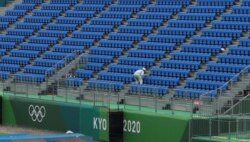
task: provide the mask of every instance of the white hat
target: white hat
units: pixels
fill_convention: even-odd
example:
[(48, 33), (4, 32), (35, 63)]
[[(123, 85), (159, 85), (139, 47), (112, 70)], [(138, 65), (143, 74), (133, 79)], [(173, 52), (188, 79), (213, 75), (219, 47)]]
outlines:
[(145, 71), (147, 69), (143, 67), (142, 70)]
[(70, 130), (69, 130), (65, 133), (68, 134), (72, 134), (74, 133)]

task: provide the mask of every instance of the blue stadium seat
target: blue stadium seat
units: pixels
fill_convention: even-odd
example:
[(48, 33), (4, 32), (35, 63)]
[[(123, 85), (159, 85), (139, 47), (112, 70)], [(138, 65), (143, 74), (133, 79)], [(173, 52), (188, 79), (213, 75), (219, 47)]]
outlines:
[(200, 89), (209, 90), (214, 90), (220, 88), (221, 86), (223, 90), (226, 90), (228, 88), (228, 84), (224, 82), (214, 81), (200, 80), (189, 79), (185, 81), (187, 82), (186, 83), (185, 88)]
[(201, 44), (216, 45), (227, 46), (231, 44), (232, 38), (220, 37), (221, 38), (216, 37), (212, 37), (200, 36), (193, 36), (192, 39), (192, 43), (195, 44)]
[(190, 4), (190, 0), (180, 0), (176, 1), (168, 0), (157, 0), (157, 4), (160, 5), (177, 5), (188, 6)]
[(86, 32), (78, 31), (74, 31), (73, 34), (73, 38), (86, 39), (94, 39), (98, 40), (103, 38), (104, 34), (103, 32)]
[(148, 36), (149, 39), (147, 40), (150, 42), (156, 42), (169, 43), (173, 43), (180, 44), (186, 41), (185, 40), (186, 37), (181, 35), (152, 35), (154, 34)]
[(246, 22), (242, 22), (236, 21), (238, 22), (224, 21), (213, 21), (212, 23), (212, 27), (216, 29), (229, 29), (234, 30), (232, 29), (239, 30), (243, 30), (245, 31), (250, 30), (250, 25)]
[(216, 54), (220, 53), (221, 49), (221, 46), (217, 45), (212, 45), (196, 44), (183, 44), (182, 46), (182, 50), (180, 51), (187, 52), (202, 53), (207, 53)]
[(90, 23), (92, 25), (109, 25), (118, 26), (122, 24), (122, 20), (124, 19), (120, 19), (108, 18), (99, 18), (95, 17), (94, 19), (93, 17)]
[(52, 19), (51, 17), (47, 17), (35, 16), (28, 16), (30, 15), (24, 17), (24, 22), (29, 23), (41, 23), (45, 24), (46, 23), (50, 23)]
[(238, 76), (236, 74), (232, 73), (215, 72), (207, 71), (199, 71), (198, 73), (197, 71), (196, 78), (196, 79), (201, 80), (206, 80), (215, 81), (226, 82), (230, 80), (230, 79), (234, 79), (232, 80), (236, 81), (238, 80)]
[(171, 19), (172, 15), (172, 13), (168, 13), (156, 12), (149, 12), (141, 11), (143, 12), (139, 12), (137, 18), (140, 19), (148, 19), (153, 20), (151, 19), (162, 20), (167, 20)]
[(210, 63), (209, 63), (207, 67), (207, 71), (221, 72), (234, 73), (238, 73), (245, 68), (246, 68), (246, 65), (230, 64), (220, 63), (216, 63), (212, 62)]
[(23, 0), (22, 3), (27, 4), (40, 4), (44, 3), (44, 0)]
[(180, 35), (191, 36), (195, 34), (195, 30), (197, 29), (193, 28), (175, 28), (165, 27), (161, 27), (160, 29), (159, 27), (159, 31), (158, 34), (163, 35)]
[(66, 45), (55, 45), (53, 49), (54, 52), (58, 52), (69, 53), (77, 53), (75, 52), (79, 53), (83, 53), (84, 51), (84, 47), (80, 46), (76, 46)]
[(54, 67), (58, 69), (59, 69), (65, 66), (65, 64), (63, 60), (58, 60), (44, 59), (38, 58), (34, 60), (34, 65), (37, 66), (50, 67)]
[(147, 7), (147, 11), (150, 12), (170, 12), (174, 14), (179, 12), (181, 11), (181, 7), (183, 6), (179, 5), (157, 5), (151, 4), (153, 5), (148, 5)]
[(112, 18), (117, 19), (115, 18), (120, 19), (128, 19), (132, 16), (132, 12), (116, 12), (108, 11), (104, 11), (100, 13), (100, 17), (103, 18)]
[(50, 3), (55, 4), (69, 4), (73, 5), (78, 3), (78, 0), (51, 0)]
[(12, 23), (16, 22), (18, 17), (16, 16), (0, 16), (0, 22), (5, 22)]
[(224, 12), (225, 11), (225, 7), (223, 6), (204, 6), (190, 5), (188, 8), (187, 12), (190, 13), (214, 13), (219, 14)]
[(83, 83), (83, 82), (81, 78), (75, 77), (70, 77), (65, 79), (65, 83), (69, 86), (74, 87), (78, 87), (84, 84)]
[(25, 15), (26, 14), (26, 10), (19, 10), (10, 9), (9, 11), (8, 9), (5, 13), (6, 16), (16, 16), (21, 17)]
[(133, 41), (122, 41), (110, 40), (106, 40), (104, 39), (99, 41), (99, 46), (103, 47), (112, 48), (116, 48), (129, 49), (133, 47)]
[(4, 30), (8, 28), (9, 27), (9, 23), (7, 22), (0, 22), (0, 30)]
[(138, 44), (138, 49), (149, 50), (163, 51), (170, 52), (174, 50), (175, 48), (175, 43), (163, 43), (149, 42), (143, 41)]
[(118, 32), (121, 33), (125, 33), (140, 34), (144, 34), (144, 35), (152, 33), (153, 28), (151, 27), (144, 27), (130, 26), (121, 25), (120, 27), (119, 25)]
[(132, 49), (128, 51), (128, 56), (131, 57), (147, 58), (153, 58), (157, 60), (161, 59), (165, 57), (165, 52), (163, 51), (158, 51), (146, 50), (142, 50)]
[(158, 76), (145, 76), (143, 79), (143, 83), (145, 84), (156, 85), (163, 86), (167, 86), (172, 88), (177, 86), (179, 83), (179, 78), (166, 77)]
[(79, 78), (85, 79), (89, 79), (93, 77), (93, 71), (90, 70), (78, 69), (75, 71), (75, 76)]
[(98, 4), (83, 4), (85, 5), (81, 4), (77, 4), (76, 6), (75, 4), (75, 10), (78, 11), (102, 11), (104, 9), (104, 5)]
[(210, 60), (211, 54), (205, 53), (198, 53), (182, 52), (177, 52), (179, 51), (171, 53), (171, 59), (176, 60), (180, 60), (195, 61), (206, 62)]
[(108, 72), (114, 72), (121, 73), (132, 74), (137, 70), (143, 68), (142, 66), (137, 66), (123, 65), (113, 63), (109, 65), (108, 68)]
[(25, 23), (19, 22), (17, 23), (16, 24), (16, 29), (27, 29), (38, 30), (42, 29), (42, 27), (43, 23)]
[(45, 75), (37, 74), (31, 74), (19, 72), (17, 74), (16, 72), (14, 79), (18, 81), (27, 82), (37, 83), (41, 83), (45, 81)]
[(243, 6), (250, 6), (250, 1), (248, 0), (243, 0), (242, 3)]
[(216, 91), (208, 91), (199, 89), (183, 88), (176, 88), (174, 95), (174, 97), (183, 97), (187, 98), (196, 99), (200, 97), (201, 95), (205, 95), (211, 97), (216, 97), (217, 95)]
[(217, 37), (226, 37), (239, 38), (241, 36), (242, 32), (241, 30), (237, 30), (223, 29), (212, 29), (206, 28), (202, 30), (202, 36)]
[(31, 43), (42, 44), (49, 44), (53, 45), (58, 43), (58, 39), (54, 37), (43, 37), (33, 36), (29, 38), (29, 42)]
[(240, 38), (239, 41), (239, 46), (249, 47), (250, 45), (250, 38)]
[(183, 12), (178, 14), (178, 19), (181, 20), (194, 20), (207, 21), (211, 21), (215, 19), (215, 13), (189, 13)]
[(128, 41), (141, 41), (143, 38), (143, 34), (139, 34), (125, 33), (119, 33), (113, 32), (109, 34), (109, 39), (112, 40), (118, 40), (125, 41), (123, 40)]
[(85, 18), (81, 17), (82, 18), (78, 17), (77, 18), (75, 17), (58, 17), (56, 20), (57, 24), (74, 24), (81, 25), (85, 24)]
[(29, 64), (29, 58), (25, 58), (15, 57), (3, 56), (2, 59), (2, 63), (11, 64), (15, 64), (23, 66)]
[(181, 69), (185, 69), (195, 71), (199, 69), (200, 67), (200, 62), (194, 61), (177, 60), (171, 60), (165, 59), (161, 61), (161, 63), (160, 67), (165, 68), (172, 68)]
[(15, 48), (16, 44), (15, 42), (0, 42), (0, 49), (5, 49), (10, 50)]
[(155, 60), (151, 58), (140, 58), (130, 57), (122, 56), (118, 59), (118, 63), (121, 64), (125, 65), (140, 66), (149, 67), (154, 65), (155, 64)]
[(24, 10), (29, 11), (35, 8), (36, 4), (32, 4), (22, 3), (17, 3), (19, 4), (15, 4), (14, 7), (15, 10)]
[(237, 55), (250, 56), (250, 48), (246, 47), (239, 47), (235, 46), (230, 46), (228, 55), (229, 54), (232, 55)]
[(121, 56), (123, 51), (122, 48), (110, 48), (98, 47), (92, 46), (89, 50), (89, 54), (104, 55), (112, 56), (117, 57)]
[(4, 64), (6, 63), (2, 64), (4, 63), (0, 64), (0, 71), (4, 71), (14, 73), (19, 71), (20, 67), (19, 65), (13, 64)]
[(90, 18), (94, 17), (95, 13), (94, 11), (79, 11), (71, 10), (67, 10), (65, 14), (65, 17), (69, 17), (82, 18)]
[(113, 3), (113, 0), (94, 0), (96, 1), (90, 0), (85, 0), (84, 3), (85, 4), (97, 4), (108, 5)]
[(6, 55), (6, 49), (0, 49), (0, 56), (2, 56)]
[(20, 43), (24, 41), (24, 36), (16, 36), (12, 35), (14, 36), (10, 35), (5, 35), (1, 34), (0, 37), (0, 42), (13, 42)]
[(154, 27), (158, 27), (162, 25), (162, 20), (155, 20), (141, 19), (129, 19), (128, 21), (128, 25), (131, 26), (139, 26)]
[(95, 72), (99, 72), (99, 71), (103, 70), (103, 63), (97, 63), (87, 62), (85, 65), (85, 69), (94, 71)]
[(37, 74), (42, 74), (47, 76), (51, 76), (51, 75), (55, 74), (55, 69), (50, 67), (46, 67), (36, 66), (29, 65), (24, 68), (24, 73)]
[(3, 80), (7, 80), (10, 76), (10, 72), (2, 71), (0, 71), (0, 79)]
[(210, 6), (230, 6), (234, 5), (234, 2), (236, 1), (232, 0), (219, 0), (221, 1), (213, 0), (198, 0), (197, 3), (197, 5)]
[(108, 33), (113, 31), (113, 26), (111, 25), (92, 25), (86, 24), (82, 26), (82, 31), (87, 32), (101, 32)]
[(204, 27), (205, 25), (205, 21), (200, 21), (196, 20), (198, 21), (190, 20), (178, 20), (172, 19), (174, 20), (170, 20), (168, 24), (169, 27), (184, 28), (197, 28), (199, 29)]
[(60, 60), (65, 60), (63, 59), (71, 61), (72, 60), (76, 57), (73, 56), (75, 55), (71, 53), (67, 53), (55, 52), (51, 52), (47, 51), (49, 52), (45, 52), (43, 56), (44, 59)]
[(150, 3), (150, 0), (135, 0), (137, 1), (131, 0), (119, 0), (118, 4), (119, 3), (121, 5), (146, 5)]
[(49, 44), (40, 44), (26, 43), (21, 43), (20, 46), (20, 48), (18, 49), (23, 50), (27, 50), (36, 51), (43, 52), (49, 50)]
[(112, 90), (110, 91), (119, 91), (124, 88), (122, 87), (124, 86), (122, 82), (112, 81), (100, 80), (90, 79), (88, 82), (88, 88), (91, 89), (99, 89), (108, 91)]
[(63, 41), (63, 45), (67, 45), (78, 46), (84, 46), (89, 47), (93, 45), (94, 40), (92, 39), (82, 39), (72, 38), (66, 37), (68, 38), (64, 38)]
[(31, 30), (27, 29), (23, 30), (25, 29), (16, 29), (10, 28), (12, 29), (8, 29), (6, 34), (9, 35), (24, 36), (30, 36), (34, 34), (34, 31), (30, 29)]
[(150, 70), (150, 75), (155, 76), (170, 77), (182, 78), (186, 78), (189, 77), (189, 72), (191, 71), (182, 69), (165, 68), (154, 67)]
[(134, 94), (148, 95), (152, 95), (152, 96), (156, 95), (163, 96), (167, 94), (168, 92), (168, 88), (164, 86), (151, 85), (145, 84), (130, 84), (129, 87), (129, 93)]
[(45, 10), (56, 10), (65, 11), (69, 9), (70, 5), (71, 4), (52, 4), (44, 3), (43, 5), (42, 3), (42, 8), (43, 12)]
[(225, 13), (227, 14), (223, 14), (222, 17), (222, 21), (233, 21), (238, 22), (236, 21), (245, 22), (250, 22), (250, 15), (241, 14), (237, 14)]
[(60, 38), (65, 38), (67, 35), (67, 31), (59, 31), (51, 30), (47, 30), (43, 29), (45, 30), (41, 30), (38, 32), (38, 36), (41, 37), (56, 37), (62, 39)]
[(112, 62), (113, 62), (113, 56), (107, 56), (101, 55), (103, 56), (98, 55), (94, 55), (88, 54), (87, 57), (87, 61), (90, 62), (101, 63), (108, 64)]
[(250, 14), (250, 10), (248, 6), (242, 6), (236, 5), (232, 7), (232, 13), (237, 14)]
[(56, 17), (60, 16), (61, 11), (59, 10), (33, 10), (33, 16), (49, 17)]
[(112, 72), (107, 72), (103, 71), (99, 73), (98, 74), (98, 79), (100, 80), (115, 81), (126, 83), (126, 84), (134, 81), (134, 79), (133, 74), (116, 73)]
[(250, 57), (248, 56), (236, 55), (232, 55), (222, 54), (218, 56), (218, 58), (217, 62), (220, 63), (235, 64), (242, 64), (249, 65), (250, 63)]
[(29, 58), (33, 59), (38, 57), (39, 55), (39, 51), (37, 51), (23, 50), (14, 49), (10, 52), (10, 56), (15, 57)]
[(124, 5), (112, 4), (114, 5), (110, 5), (109, 10), (110, 11), (114, 11), (121, 12), (119, 11), (130, 12), (134, 12), (132, 13), (137, 12), (141, 10), (141, 5)]
[(51, 23), (49, 24), (48, 25), (47, 29), (50, 30), (67, 31), (72, 31), (76, 30), (77, 25), (75, 24), (59, 24)]

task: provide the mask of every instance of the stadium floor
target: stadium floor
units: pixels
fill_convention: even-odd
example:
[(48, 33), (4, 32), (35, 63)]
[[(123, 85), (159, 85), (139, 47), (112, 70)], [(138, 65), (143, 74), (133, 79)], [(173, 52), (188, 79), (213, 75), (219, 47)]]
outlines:
[(158, 108), (157, 113), (155, 109), (146, 107), (140, 107), (132, 105), (126, 105), (118, 104), (120, 105), (113, 103), (104, 105), (103, 102), (95, 102), (95, 103), (92, 101), (83, 101), (85, 100), (80, 101), (75, 99), (70, 99), (72, 98), (66, 99), (65, 97), (49, 95), (36, 95), (18, 94), (14, 94), (10, 92), (0, 92), (0, 96), (6, 95), (5, 96), (25, 97), (32, 99), (36, 99), (50, 101), (61, 102), (78, 104), (82, 105), (95, 106), (106, 106), (110, 108), (111, 109), (119, 109), (123, 110), (123, 109), (132, 111), (136, 111), (136, 113), (140, 113), (141, 112), (150, 114), (155, 113), (156, 117), (158, 115), (163, 115), (168, 116), (174, 118), (188, 120), (195, 116), (192, 113), (188, 112), (173, 110), (175, 111), (169, 110), (159, 110)]

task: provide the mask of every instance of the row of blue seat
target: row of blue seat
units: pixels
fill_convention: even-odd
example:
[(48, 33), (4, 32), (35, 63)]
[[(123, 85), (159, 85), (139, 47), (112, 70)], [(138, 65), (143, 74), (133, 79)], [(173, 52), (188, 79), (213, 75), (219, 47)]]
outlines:
[(76, 30), (77, 24), (60, 24), (51, 23), (49, 24), (48, 24), (47, 28), (48, 30), (52, 30), (67, 31), (72, 31)]
[[(102, 56), (89, 54), (87, 56), (87, 61), (90, 62), (101, 63), (108, 64), (112, 62), (113, 62), (113, 56), (103, 56), (105, 55)], [(83, 55), (81, 58), (85, 58)]]
[(39, 51), (37, 51), (23, 50), (13, 49), (12, 51), (11, 49), (10, 56), (15, 57), (32, 58), (33, 59), (38, 57), (39, 55)]
[(27, 29), (38, 30), (42, 29), (43, 23), (29, 23), (20, 22), (16, 23), (16, 29)]
[(78, 31), (74, 31), (73, 34), (73, 38), (86, 39), (97, 39), (98, 40), (103, 38), (104, 34), (103, 32), (86, 32)]
[(235, 5), (237, 6), (233, 6), (232, 9), (232, 13), (239, 14), (250, 14), (250, 11), (249, 7), (245, 6), (241, 6)]
[(119, 0), (118, 3), (122, 5), (146, 5), (150, 3), (150, 0), (136, 0), (138, 1), (130, 0)]
[(163, 20), (165, 21), (171, 19), (172, 17), (172, 13), (162, 12), (149, 12), (141, 11), (143, 12), (139, 12), (137, 18), (140, 19), (148, 19), (153, 20), (151, 19)]
[(238, 73), (242, 71), (246, 66), (246, 65), (229, 64), (221, 63), (216, 63), (212, 62), (210, 63), (209, 63), (207, 67), (207, 71), (221, 72), (234, 73)]
[(112, 81), (102, 80), (90, 79), (88, 82), (88, 88), (91, 89), (99, 89), (109, 91), (120, 91), (124, 87), (122, 82)]
[(219, 14), (224, 12), (225, 11), (225, 7), (223, 6), (201, 6), (195, 5), (192, 5), (188, 6), (187, 12), (190, 13), (212, 13)]
[(133, 84), (129, 85), (129, 93), (139, 95), (139, 94), (142, 95), (150, 95), (154, 96), (156, 95), (163, 96), (167, 94), (168, 92), (168, 88), (164, 86), (165, 87), (161, 86), (154, 85), (142, 84)]
[(248, 0), (243, 0), (242, 3), (243, 6), (250, 6), (250, 1)]
[(227, 14), (223, 14), (222, 17), (222, 21), (235, 21), (235, 22), (239, 21), (244, 22), (250, 22), (250, 16), (245, 14), (233, 14), (225, 13)]
[(120, 48), (110, 48), (96, 47), (91, 47), (89, 50), (89, 54), (104, 55), (119, 57), (120, 56), (123, 54), (123, 50)]
[(24, 43), (24, 42), (20, 44), (20, 48), (18, 49), (23, 50), (27, 50), (36, 51), (43, 52), (49, 50), (49, 44), (40, 44), (28, 43)]
[(129, 83), (134, 81), (133, 75), (132, 74), (116, 73), (112, 72), (108, 72), (102, 71), (103, 72), (99, 72), (98, 75), (98, 79), (101, 80), (116, 81), (125, 83)]
[(107, 18), (99, 18), (95, 17), (94, 19), (93, 17), (90, 23), (92, 25), (109, 25), (118, 26), (122, 24), (123, 19), (119, 19)]
[(65, 14), (65, 17), (69, 17), (82, 18), (91, 18), (95, 16), (95, 11), (79, 11), (71, 10), (67, 10)]
[(119, 25), (118, 32), (121, 33), (127, 33), (138, 34), (142, 34), (146, 35), (152, 33), (153, 28), (151, 27), (143, 27), (133, 26), (129, 26), (121, 25), (120, 27)]
[(250, 63), (250, 57), (248, 56), (236, 55), (232, 55), (222, 54), (218, 56), (218, 58), (217, 62), (221, 63), (236, 64), (242, 64), (249, 65)]
[(15, 48), (16, 44), (15, 42), (0, 42), (0, 49), (3, 49), (10, 50)]
[[(73, 24), (82, 25), (86, 23), (85, 18), (86, 17), (58, 17), (56, 20), (57, 24)], [(70, 31), (72, 30), (70, 29), (69, 29)]]
[(182, 46), (182, 50), (180, 51), (187, 52), (202, 53), (207, 53), (216, 54), (220, 53), (221, 49), (221, 46), (217, 45), (212, 45), (196, 44), (183, 44)]
[(65, 65), (64, 61), (62, 60), (58, 60), (46, 59), (38, 58), (34, 60), (34, 65), (37, 66), (49, 67), (53, 67), (59, 69), (64, 67)]
[(231, 44), (232, 40), (232, 38), (224, 37), (219, 37), (221, 38), (215, 37), (199, 36), (193, 36), (192, 39), (192, 43), (195, 44), (201, 44), (216, 45), (227, 46)]
[(185, 40), (186, 37), (181, 35), (159, 35), (153, 34), (148, 36), (148, 41), (151, 42), (156, 42), (169, 43), (173, 43), (180, 44), (186, 41)]
[(234, 30), (232, 29), (238, 30), (242, 30), (246, 31), (250, 29), (250, 25), (246, 22), (240, 22), (236, 21), (238, 22), (224, 21), (213, 21), (212, 23), (212, 27), (218, 29), (229, 29)]
[(70, 61), (74, 59), (75, 58), (74, 54), (70, 53), (66, 53), (56, 52), (48, 52), (50, 51), (46, 52), (43, 54), (44, 59), (60, 60), (64, 60), (63, 59)]
[(9, 27), (9, 23), (7, 22), (0, 22), (0, 30), (4, 30), (8, 28)]
[(73, 87), (78, 87), (82, 85), (83, 85), (83, 83), (82, 78), (74, 77), (69, 77), (65, 79), (65, 80), (66, 85)]
[(178, 14), (178, 19), (181, 20), (196, 20), (207, 21), (211, 21), (215, 19), (215, 13), (190, 13), (182, 12)]
[(37, 74), (33, 74), (18, 72), (17, 74), (16, 72), (14, 79), (18, 81), (33, 83), (41, 83), (45, 81), (45, 75)]
[(250, 56), (250, 48), (246, 47), (231, 46), (230, 46), (229, 50), (229, 54), (232, 55), (237, 55)]
[(69, 9), (70, 5), (71, 4), (54, 4), (44, 3), (43, 5), (42, 3), (42, 8), (40, 9), (45, 10), (54, 10), (65, 11)]
[(197, 5), (212, 6), (230, 6), (234, 5), (235, 1), (233, 0), (219, 0), (221, 1), (213, 0), (198, 0), (197, 3)]
[(165, 35), (180, 35), (191, 36), (195, 34), (196, 29), (194, 28), (175, 28), (165, 27), (161, 27), (160, 29), (159, 27), (159, 31), (158, 34)]
[(201, 89), (208, 90), (214, 90), (220, 88), (221, 86), (223, 90), (226, 90), (228, 88), (228, 84), (224, 82), (213, 81), (201, 80), (188, 79), (187, 81), (186, 79), (186, 83), (185, 88)]
[(118, 33), (114, 32), (109, 34), (109, 39), (112, 40), (118, 40), (125, 41), (123, 40), (128, 41), (141, 41), (143, 38), (143, 34), (139, 34), (125, 33)]
[(3, 80), (7, 80), (10, 76), (10, 72), (6, 71), (8, 72), (4, 71), (0, 71), (0, 79)]
[(180, 60), (191, 61), (195, 61), (206, 62), (210, 60), (211, 54), (205, 53), (199, 53), (183, 52), (174, 52), (172, 53), (171, 54), (171, 59), (176, 60)]
[(0, 35), (0, 43), (1, 41), (4, 42), (15, 42), (19, 43), (24, 41), (24, 36), (20, 36), (10, 35), (2, 35), (4, 34)]
[(62, 45), (55, 45), (53, 49), (54, 52), (58, 52), (69, 53), (75, 53), (73, 52), (83, 53), (84, 49), (82, 46), (76, 46)]
[(217, 37), (226, 37), (239, 38), (241, 36), (242, 32), (241, 30), (237, 30), (221, 29), (212, 29), (206, 28), (202, 30), (202, 36)]
[(239, 42), (239, 46), (249, 47), (250, 45), (250, 38), (240, 38)]
[(77, 69), (75, 72), (75, 76), (79, 78), (85, 79), (89, 79), (93, 77), (93, 71), (89, 70), (81, 69)]
[(6, 34), (9, 35), (24, 36), (30, 36), (34, 34), (34, 31), (30, 29), (31, 30), (27, 29), (23, 30), (25, 29), (18, 29), (10, 28), (12, 29), (8, 29)]
[(100, 13), (100, 17), (103, 18), (107, 18), (122, 19), (127, 19), (131, 18), (132, 14), (132, 12), (116, 12), (108, 11), (104, 11)]
[(157, 5), (151, 4), (153, 5), (148, 5), (147, 7), (147, 11), (150, 12), (172, 12), (170, 13), (175, 14), (181, 11), (182, 6), (180, 5)]
[(113, 0), (94, 0), (96, 1), (90, 0), (85, 0), (84, 3), (85, 4), (99, 4), (108, 5), (113, 3)]
[(148, 58), (153, 58), (157, 60), (161, 59), (165, 57), (165, 52), (163, 51), (159, 51), (145, 50), (141, 50), (137, 49), (133, 50), (132, 49), (128, 51), (128, 57), (133, 57)]
[(25, 15), (26, 15), (26, 10), (21, 10), (9, 9), (11, 10), (7, 10), (5, 13), (6, 16), (16, 16), (21, 17)]
[(150, 75), (155, 76), (170, 77), (182, 78), (186, 78), (189, 77), (189, 72), (191, 71), (182, 69), (165, 68), (164, 68), (155, 67), (150, 70)]
[(0, 49), (0, 56), (4, 56), (6, 53), (6, 49)]
[(178, 60), (173, 60), (163, 59), (161, 62), (161, 63), (160, 67), (167, 68), (185, 69), (195, 71), (199, 69), (200, 67), (200, 62), (194, 61)]
[(14, 7), (15, 10), (24, 10), (29, 11), (34, 9), (36, 5), (36, 4), (29, 3), (31, 4), (23, 3), (17, 3), (19, 4), (15, 4)]
[(23, 0), (22, 3), (27, 4), (40, 4), (44, 3), (44, 0)]
[(18, 17), (16, 16), (0, 16), (0, 22), (5, 22), (12, 23), (16, 22)]
[(113, 31), (113, 26), (111, 25), (94, 25), (86, 24), (82, 26), (82, 31), (87, 32), (101, 32), (108, 33)]
[(78, 3), (78, 0), (51, 0), (50, 3), (55, 4), (69, 4), (73, 5)]
[(0, 64), (0, 71), (4, 71), (14, 73), (19, 71), (20, 67), (19, 65), (11, 64), (2, 64), (4, 63)]
[(47, 76), (51, 76), (51, 75), (55, 74), (55, 69), (50, 67), (46, 67), (36, 66), (29, 65), (24, 68), (24, 73), (37, 74), (42, 74)]
[(154, 50), (161, 51), (170, 52), (174, 50), (175, 48), (175, 43), (161, 43), (151, 42), (141, 41), (138, 45), (138, 49), (149, 50)]
[(191, 3), (190, 0), (180, 0), (176, 1), (168, 0), (158, 0), (156, 1), (158, 5), (178, 5), (187, 6)]
[(11, 64), (15, 64), (19, 65), (24, 66), (28, 64), (29, 64), (29, 58), (23, 58), (17, 57), (3, 56), (2, 59), (2, 63)]
[(108, 72), (124, 73), (129, 74), (133, 74), (136, 70), (144, 68), (141, 66), (137, 66), (123, 65), (113, 63), (109, 65), (108, 68)]
[(98, 12), (103, 10), (104, 9), (104, 5), (102, 4), (83, 4), (85, 5), (81, 4), (78, 4), (74, 6), (76, 8), (73, 10), (80, 11), (97, 11)]
[(109, 6), (109, 11), (114, 11), (118, 12), (122, 11), (127, 12), (134, 12), (132, 13), (136, 12), (141, 11), (141, 5), (125, 5), (113, 4)]
[(67, 45), (78, 46), (85, 46), (89, 47), (93, 45), (94, 39), (84, 39), (72, 38), (66, 37), (68, 38), (64, 38), (63, 41), (63, 45)]
[(99, 41), (99, 46), (104, 47), (116, 48), (129, 49), (133, 47), (133, 41), (124, 41), (110, 40), (103, 39)]
[(153, 19), (155, 20), (141, 19), (129, 19), (128, 21), (128, 25), (131, 26), (138, 26), (153, 27), (158, 27), (162, 25), (162, 20), (157, 20)]
[(237, 81), (238, 79), (238, 75), (233, 73), (227, 73), (219, 72), (203, 71), (199, 71), (198, 73), (197, 71), (196, 78), (196, 79), (201, 80), (206, 80), (215, 81), (226, 82), (230, 80), (230, 79), (234, 79), (232, 80)]
[(42, 29), (44, 30), (41, 30), (38, 32), (38, 36), (41, 37), (49, 37), (47, 38), (52, 37), (56, 37), (61, 39), (66, 37), (67, 35), (67, 31), (62, 31), (48, 30)]
[(118, 63), (121, 64), (126, 65), (139, 66), (150, 67), (154, 65), (155, 64), (155, 60), (151, 58), (142, 58), (130, 57), (122, 56), (118, 59)]
[(173, 88), (177, 86), (178, 84), (179, 86), (179, 78), (165, 77), (155, 76), (151, 76), (151, 75), (149, 76), (145, 76), (143, 79), (143, 83), (145, 84), (156, 85), (163, 86), (167, 86)]
[(216, 97), (217, 95), (216, 91), (208, 91), (199, 89), (183, 88), (176, 88), (175, 90), (174, 97), (179, 97), (183, 98), (181, 97), (187, 98), (196, 99), (200, 97), (202, 95), (210, 97)]
[(33, 16), (49, 17), (53, 18), (51, 17), (57, 17), (61, 15), (61, 11), (59, 10), (33, 10)]
[(44, 44), (48, 44), (53, 45), (58, 43), (58, 38), (54, 37), (45, 37), (33, 36), (29, 38), (29, 42), (31, 43)]

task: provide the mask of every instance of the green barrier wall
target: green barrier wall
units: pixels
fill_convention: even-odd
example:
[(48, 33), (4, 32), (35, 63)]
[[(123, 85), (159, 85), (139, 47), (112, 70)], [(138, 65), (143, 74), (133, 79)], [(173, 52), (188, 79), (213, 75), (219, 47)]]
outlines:
[[(64, 132), (68, 130), (72, 130), (74, 132), (79, 132), (89, 136), (93, 136), (97, 140), (104, 141), (108, 141), (109, 131), (109, 113), (108, 109), (101, 107), (95, 107), (91, 106), (59, 102), (55, 102), (35, 99), (20, 98), (16, 97), (14, 98), (5, 96), (2, 100), (3, 108), (2, 117), (3, 115), (3, 124), (15, 125), (27, 127), (32, 127), (42, 129), (61, 131)], [(123, 127), (124, 133), (124, 142), (187, 142), (188, 138), (188, 128), (189, 120), (180, 118), (170, 117), (165, 116), (154, 113), (143, 113), (132, 111), (125, 110), (124, 113)]]

